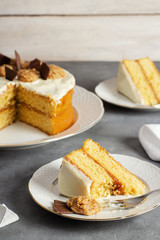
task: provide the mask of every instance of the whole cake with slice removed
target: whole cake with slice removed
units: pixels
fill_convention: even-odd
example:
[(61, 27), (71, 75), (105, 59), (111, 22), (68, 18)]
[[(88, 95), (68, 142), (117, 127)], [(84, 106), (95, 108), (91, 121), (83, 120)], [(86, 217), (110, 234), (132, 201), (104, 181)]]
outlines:
[(72, 125), (74, 121), (74, 115), (72, 103), (73, 92), (75, 85), (75, 79), (72, 74), (60, 67), (53, 64), (49, 65), (37, 59), (28, 62), (24, 62), (15, 50), (15, 59), (11, 59), (1, 54), (0, 55), (0, 129), (1, 129), (13, 123), (14, 121), (19, 120), (38, 128), (49, 135), (54, 135), (63, 131)]
[(147, 56), (146, 58), (142, 58), (137, 60), (123, 60), (119, 65), (119, 67), (117, 79), (117, 87), (118, 91), (132, 100), (133, 102), (144, 105), (155, 105), (160, 103), (160, 75), (158, 70), (153, 62)]
[(92, 140), (87, 139), (84, 143), (82, 148), (72, 152), (64, 157), (63, 159), (58, 178), (58, 185), (59, 193), (69, 197), (78, 196), (80, 195), (94, 198), (105, 197), (109, 195), (139, 195), (144, 194), (146, 188), (144, 183), (138, 178), (126, 169), (118, 162), (114, 158), (110, 156), (108, 152), (97, 143)]

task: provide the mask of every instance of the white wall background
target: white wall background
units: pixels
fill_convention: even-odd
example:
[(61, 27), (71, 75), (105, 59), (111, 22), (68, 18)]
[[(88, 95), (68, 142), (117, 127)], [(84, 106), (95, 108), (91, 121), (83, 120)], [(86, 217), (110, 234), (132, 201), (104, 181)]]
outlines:
[(56, 60), (63, 61), (119, 61), (124, 58), (136, 58), (148, 56), (153, 60), (160, 60), (160, 0), (69, 0), (0, 0), (0, 52), (12, 57), (15, 48), (24, 59), (29, 60), (35, 57), (48, 61), (52, 61)]

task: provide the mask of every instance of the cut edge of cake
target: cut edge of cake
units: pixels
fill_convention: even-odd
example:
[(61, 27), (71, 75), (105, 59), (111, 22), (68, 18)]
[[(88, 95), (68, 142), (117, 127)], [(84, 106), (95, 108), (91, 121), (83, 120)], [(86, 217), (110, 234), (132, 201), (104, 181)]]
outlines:
[(0, 92), (0, 130), (6, 127), (16, 121), (16, 99), (15, 101), (16, 95), (16, 88), (14, 83), (7, 81), (5, 81), (5, 83), (2, 88)]
[(106, 149), (102, 148), (99, 143), (94, 142), (92, 139), (87, 139), (84, 143), (82, 149), (108, 172), (108, 174), (118, 179), (121, 185), (121, 193), (122, 191), (124, 195), (143, 195), (146, 187), (144, 183), (136, 176), (124, 167), (109, 154)]
[[(90, 139), (87, 139), (84, 143), (82, 148), (72, 152), (65, 156), (63, 159), (58, 178), (58, 185), (59, 193), (66, 196), (71, 197), (81, 195), (92, 197), (94, 198), (105, 197), (109, 195), (142, 195), (145, 191), (145, 184), (137, 177), (126, 169), (118, 162), (110, 156), (108, 152), (97, 143)], [(111, 171), (111, 164), (117, 170), (115, 171)], [(105, 156), (105, 159), (102, 158), (102, 152)], [(129, 183), (125, 183), (128, 178), (130, 181)], [(118, 169), (122, 176), (119, 176)], [(109, 163), (110, 167), (107, 166)]]
[[(134, 60), (124, 59), (119, 65), (118, 73), (117, 78), (117, 88), (118, 92), (119, 92), (126, 96), (134, 102), (139, 104), (146, 105), (154, 105), (159, 103), (159, 101), (155, 92), (154, 90), (153, 92), (153, 87), (146, 76), (144, 68), (140, 65), (139, 60)], [(154, 64), (154, 63), (150, 60), (150, 64)], [(155, 72), (159, 71), (155, 68)], [(142, 58), (144, 59), (148, 59), (150, 58)], [(159, 80), (159, 84), (160, 86), (160, 82)]]

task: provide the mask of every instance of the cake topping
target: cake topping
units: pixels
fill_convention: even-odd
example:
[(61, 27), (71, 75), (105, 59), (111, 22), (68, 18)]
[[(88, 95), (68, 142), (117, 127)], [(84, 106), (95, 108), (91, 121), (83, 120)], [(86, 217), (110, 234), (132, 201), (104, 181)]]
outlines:
[(21, 65), (22, 69), (28, 69), (30, 62), (24, 62), (21, 58)]
[(9, 64), (11, 59), (8, 57), (2, 54), (0, 54), (0, 65), (7, 64)]
[(4, 65), (0, 66), (0, 75), (1, 77), (5, 77), (6, 75), (5, 67), (7, 67), (11, 69), (13, 69), (13, 67), (7, 64), (2, 64)]
[(40, 60), (36, 58), (37, 59), (32, 60), (29, 64), (28, 68), (35, 69), (38, 71), (40, 71), (41, 65), (41, 61)]
[(75, 197), (77, 196), (70, 198), (66, 201), (68, 207), (71, 208), (72, 211), (79, 214), (90, 215), (96, 214), (97, 213), (101, 211), (101, 209), (100, 205), (96, 200), (89, 197), (81, 196)]
[(40, 75), (42, 79), (46, 80), (48, 76), (50, 70), (49, 66), (45, 63), (42, 63), (40, 70)]
[(17, 72), (12, 69), (9, 68), (5, 66), (5, 73), (6, 79), (11, 80), (11, 81), (16, 77), (17, 73)]
[[(9, 63), (9, 66), (10, 64), (13, 68), (13, 69), (17, 71), (17, 66), (16, 59), (12, 58)], [(28, 63), (25, 63), (23, 59), (20, 59), (21, 68), (27, 68), (28, 67)]]
[(55, 200), (54, 199), (53, 208), (57, 213), (64, 214), (69, 214), (73, 213), (67, 206), (66, 202), (61, 201), (57, 200)]
[(19, 55), (17, 51), (15, 49), (15, 56), (17, 69), (18, 70), (22, 69), (21, 68), (21, 60)]
[(22, 69), (18, 71), (18, 80), (24, 82), (32, 82), (38, 79), (39, 79), (40, 75), (39, 77), (39, 72), (34, 69)]
[[(32, 82), (40, 78), (44, 80), (49, 79), (61, 79), (65, 77), (66, 76), (66, 72), (60, 67), (55, 65), (48, 65), (48, 64), (44, 62), (42, 64), (41, 60), (40, 60), (36, 58), (34, 60), (27, 62), (20, 58), (20, 56), (16, 50), (15, 51), (15, 58), (10, 58), (2, 54), (0, 54), (0, 76), (5, 77), (5, 66), (12, 70), (16, 71), (18, 76), (17, 80), (25, 82)], [(21, 71), (21, 70), (25, 70), (26, 71)]]
[(49, 72), (48, 77), (46, 78), (51, 79), (64, 78), (65, 76), (65, 72), (61, 67), (54, 65), (50, 65), (49, 68), (50, 69)]

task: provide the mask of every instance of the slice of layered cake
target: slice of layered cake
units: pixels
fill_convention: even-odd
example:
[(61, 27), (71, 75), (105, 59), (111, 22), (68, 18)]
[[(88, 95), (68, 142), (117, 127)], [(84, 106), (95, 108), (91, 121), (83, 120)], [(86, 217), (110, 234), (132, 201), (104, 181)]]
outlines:
[(97, 143), (92, 140), (88, 139), (84, 142), (83, 148), (72, 152), (64, 157), (60, 170), (58, 178), (58, 185), (59, 193), (69, 197), (81, 195), (84, 196), (94, 197), (93, 198), (105, 197), (109, 195), (140, 195), (144, 193), (146, 188), (144, 183), (134, 175), (126, 169), (118, 162), (110, 156), (108, 152)]
[(158, 71), (154, 63), (148, 58), (141, 58), (143, 59), (133, 60), (124, 60), (120, 63), (118, 72), (117, 81), (117, 87), (118, 91), (132, 100), (133, 102), (144, 105), (154, 105), (160, 103), (160, 76)]
[(0, 55), (0, 101), (1, 105), (0, 116), (0, 129), (10, 124), (15, 120), (19, 120), (38, 128), (49, 135), (54, 135), (63, 131), (72, 125), (74, 120), (72, 101), (73, 92), (75, 84), (75, 79), (72, 74), (58, 66), (44, 63), (37, 59), (26, 63), (20, 58), (19, 54), (15, 50), (15, 59), (11, 59), (1, 54)]
[(15, 107), (16, 88), (14, 82), (11, 82), (4, 79), (0, 77), (0, 129), (1, 129), (13, 123), (16, 119), (16, 105)]
[(13, 66), (10, 64), (12, 60), (8, 57), (4, 55), (0, 54), (0, 129), (1, 129), (13, 123), (16, 119), (16, 98), (15, 100), (16, 94), (16, 86), (15, 82), (12, 81), (16, 75), (16, 73), (13, 69)]

